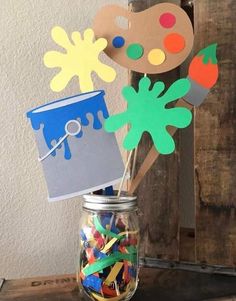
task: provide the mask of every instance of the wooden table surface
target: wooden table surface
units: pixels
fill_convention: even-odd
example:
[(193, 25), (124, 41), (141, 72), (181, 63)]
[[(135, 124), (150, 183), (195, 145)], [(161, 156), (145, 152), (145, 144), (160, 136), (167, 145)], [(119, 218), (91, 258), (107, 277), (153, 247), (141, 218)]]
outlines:
[[(141, 301), (145, 300), (152, 301), (193, 301), (212, 300), (236, 301), (236, 277), (219, 275), (212, 275), (190, 272), (176, 270), (160, 269), (142, 268), (140, 272), (140, 280), (139, 287), (135, 295), (132, 299), (134, 301)], [(55, 276), (40, 277), (16, 280), (5, 280), (0, 291), (0, 301), (10, 300), (23, 301), (35, 300), (36, 301), (66, 301), (85, 300), (81, 296), (78, 290), (75, 275), (59, 275)]]

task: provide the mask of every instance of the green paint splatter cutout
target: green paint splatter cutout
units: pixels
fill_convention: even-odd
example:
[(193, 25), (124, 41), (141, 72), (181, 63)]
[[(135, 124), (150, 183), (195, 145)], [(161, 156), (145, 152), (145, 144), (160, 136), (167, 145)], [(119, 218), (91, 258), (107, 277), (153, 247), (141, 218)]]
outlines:
[(156, 82), (150, 91), (151, 80), (147, 77), (143, 77), (139, 83), (139, 89), (137, 93), (132, 86), (127, 86), (123, 88), (122, 93), (128, 104), (127, 109), (125, 112), (109, 117), (105, 122), (105, 130), (108, 132), (115, 132), (126, 124), (130, 124), (130, 129), (123, 142), (123, 145), (126, 150), (134, 149), (138, 144), (144, 131), (150, 133), (157, 151), (162, 154), (171, 154), (175, 149), (175, 144), (173, 139), (166, 129), (168, 125), (180, 128), (185, 128), (191, 123), (192, 117), (191, 111), (185, 108), (180, 107), (172, 108), (166, 108), (167, 104), (180, 98), (187, 94), (191, 85), (188, 79), (180, 79), (174, 82), (171, 86), (165, 93), (161, 95), (165, 88), (164, 83), (160, 81)]
[(212, 64), (217, 64), (218, 62), (216, 55), (217, 44), (215, 43), (216, 44), (212, 44), (198, 52), (197, 56), (203, 56), (203, 62), (204, 64), (208, 64), (211, 61)]

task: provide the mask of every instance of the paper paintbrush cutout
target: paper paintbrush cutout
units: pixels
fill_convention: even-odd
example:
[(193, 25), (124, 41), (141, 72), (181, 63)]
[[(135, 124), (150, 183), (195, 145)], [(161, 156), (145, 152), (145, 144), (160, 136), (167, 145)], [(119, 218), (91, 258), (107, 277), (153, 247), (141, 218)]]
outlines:
[(93, 70), (103, 80), (109, 82), (113, 81), (116, 75), (113, 69), (99, 61), (99, 55), (108, 43), (105, 39), (99, 39), (94, 42), (94, 34), (92, 29), (85, 30), (83, 40), (79, 32), (72, 33), (72, 44), (65, 31), (59, 26), (52, 29), (52, 38), (59, 45), (66, 49), (65, 53), (50, 51), (45, 54), (44, 63), (48, 68), (60, 67), (61, 71), (51, 80), (51, 87), (53, 91), (60, 91), (64, 89), (73, 76), (78, 76), (81, 91), (86, 93), (80, 94), (57, 100), (36, 108), (28, 112), (26, 116), (30, 119), (35, 134), (39, 152), (39, 159), (42, 163), (47, 184), (50, 201), (65, 199), (98, 190), (117, 183), (121, 180), (124, 170), (124, 166), (114, 134), (110, 134), (104, 131), (103, 126), (104, 122), (109, 116), (104, 97), (105, 93), (103, 90), (93, 91), (93, 83), (91, 77)]
[[(176, 103), (176, 107), (184, 107), (190, 110), (196, 105), (201, 104), (205, 98), (212, 87), (216, 84), (218, 77), (219, 73), (217, 61), (216, 52), (217, 44), (213, 44), (203, 49), (195, 56), (190, 64), (189, 69), (188, 77), (191, 83), (191, 87), (189, 92), (181, 99)], [(129, 193), (132, 194), (136, 189), (146, 174), (158, 157), (160, 153), (155, 150), (157, 149), (153, 146), (146, 157), (130, 186)], [(169, 131), (170, 135), (173, 136), (177, 130), (175, 127), (171, 127)]]

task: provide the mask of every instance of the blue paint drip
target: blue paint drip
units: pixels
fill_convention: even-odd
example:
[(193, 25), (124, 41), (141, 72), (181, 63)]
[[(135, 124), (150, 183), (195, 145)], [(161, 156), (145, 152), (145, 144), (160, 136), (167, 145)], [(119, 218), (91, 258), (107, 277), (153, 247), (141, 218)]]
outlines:
[[(101, 90), (102, 91), (97, 91), (81, 94), (66, 98), (57, 100), (48, 104), (38, 107), (32, 110), (27, 113), (27, 117), (31, 119), (31, 123), (34, 130), (39, 130), (42, 125), (43, 127), (43, 135), (47, 146), (49, 150), (53, 147), (52, 142), (54, 139), (57, 143), (66, 134), (65, 130), (65, 126), (68, 121), (73, 120), (79, 120), (82, 126), (89, 126), (89, 121), (86, 115), (90, 113), (93, 117), (93, 128), (97, 130), (101, 129), (103, 125), (98, 117), (98, 113), (100, 110), (103, 114), (104, 119), (108, 118), (109, 116), (104, 98), (105, 92)], [(67, 139), (63, 140), (64, 148), (64, 157), (66, 160), (70, 160), (72, 155), (70, 149)], [(79, 134), (74, 137), (80, 138), (84, 135), (82, 129)], [(66, 104), (66, 100), (73, 100), (74, 97), (74, 103)], [(50, 155), (56, 156), (56, 150)], [(51, 109), (48, 107), (55, 105), (55, 108)], [(76, 101), (77, 96), (80, 100)], [(88, 94), (91, 94), (91, 97), (88, 97)], [(37, 112), (40, 109), (44, 111)], [(61, 148), (61, 144), (60, 146), (57, 148)], [(63, 106), (63, 101), (65, 103)], [(57, 105), (60, 107), (56, 107)]]

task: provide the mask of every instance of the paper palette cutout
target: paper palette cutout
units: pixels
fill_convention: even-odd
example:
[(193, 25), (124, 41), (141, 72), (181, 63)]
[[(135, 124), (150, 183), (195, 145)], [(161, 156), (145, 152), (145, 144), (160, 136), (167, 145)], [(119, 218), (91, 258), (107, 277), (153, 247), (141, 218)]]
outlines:
[(67, 51), (65, 53), (56, 51), (50, 51), (45, 54), (44, 59), (45, 65), (49, 68), (61, 68), (61, 70), (52, 80), (50, 84), (51, 89), (56, 92), (59, 92), (63, 90), (74, 76), (78, 77), (81, 92), (86, 92), (94, 90), (91, 74), (94, 71), (104, 82), (111, 82), (116, 78), (116, 73), (114, 69), (100, 62), (99, 58), (99, 54), (107, 47), (107, 43), (106, 39), (102, 38), (99, 39), (94, 42), (94, 34), (93, 30), (89, 28), (84, 31), (84, 40), (79, 32), (73, 32), (71, 37), (72, 43), (68, 38), (67, 34), (63, 28), (57, 26), (52, 29), (51, 35), (53, 40), (60, 46), (62, 47)]
[[(34, 109), (27, 113), (27, 117), (30, 118), (32, 126), (34, 130), (39, 151), (40, 158), (45, 158), (42, 162), (49, 194), (49, 201), (64, 199), (94, 191), (118, 183), (121, 179), (124, 171), (124, 167), (117, 143), (114, 135), (106, 133), (103, 128), (104, 119), (108, 118), (108, 113), (104, 98), (104, 91), (95, 91), (93, 92), (73, 96), (52, 102)], [(68, 133), (73, 133), (67, 136), (53, 152), (47, 155), (50, 149)], [(82, 126), (73, 128), (78, 123)]]
[(139, 83), (139, 90), (137, 91), (131, 86), (124, 87), (122, 92), (123, 96), (128, 102), (127, 110), (125, 112), (109, 117), (105, 122), (105, 130), (109, 132), (115, 132), (126, 124), (130, 124), (130, 129), (123, 143), (123, 147), (128, 150), (136, 148), (144, 131), (149, 133), (158, 152), (162, 154), (171, 154), (175, 149), (175, 144), (173, 139), (166, 129), (167, 126), (174, 126), (178, 128), (185, 128), (191, 123), (192, 117), (191, 111), (185, 108), (180, 107), (176, 108), (165, 108), (169, 103), (178, 99), (187, 94), (190, 88), (190, 83), (188, 79), (180, 79), (174, 82), (167, 91), (163, 94), (165, 87), (164, 83), (160, 81), (156, 82), (150, 91), (151, 81), (148, 77), (143, 77)]
[[(93, 28), (97, 38), (105, 38), (108, 42), (108, 47), (104, 50), (107, 55), (119, 64), (129, 69), (139, 72), (152, 74), (155, 73), (162, 73), (173, 69), (180, 65), (186, 58), (189, 54), (193, 46), (193, 42), (194, 38), (192, 25), (188, 16), (182, 8), (174, 4), (168, 3), (160, 3), (139, 13), (130, 12), (126, 9), (115, 5), (109, 5), (102, 8), (95, 17)], [(130, 28), (126, 29), (119, 27), (115, 21), (119, 17), (123, 17), (129, 20)]]

